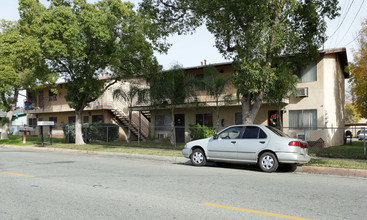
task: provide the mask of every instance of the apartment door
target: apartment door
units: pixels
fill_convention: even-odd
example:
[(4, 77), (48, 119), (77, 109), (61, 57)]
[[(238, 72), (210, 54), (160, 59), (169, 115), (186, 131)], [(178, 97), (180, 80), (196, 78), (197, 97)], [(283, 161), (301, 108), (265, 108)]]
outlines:
[(185, 115), (183, 114), (175, 114), (174, 121), (175, 126), (176, 142), (179, 143), (185, 142)]
[(283, 123), (283, 111), (280, 112), (280, 115), (277, 110), (271, 110), (269, 111), (268, 112), (268, 126), (276, 127), (278, 128), (283, 126), (280, 123), (284, 124)]

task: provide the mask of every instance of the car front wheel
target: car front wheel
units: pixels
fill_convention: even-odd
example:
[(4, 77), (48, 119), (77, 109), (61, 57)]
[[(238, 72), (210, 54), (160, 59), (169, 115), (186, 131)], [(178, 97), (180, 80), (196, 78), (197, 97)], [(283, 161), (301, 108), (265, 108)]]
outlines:
[(200, 149), (195, 149), (192, 153), (190, 157), (191, 161), (194, 166), (204, 166), (206, 163), (206, 158), (204, 152)]
[(278, 166), (278, 161), (276, 157), (273, 153), (269, 152), (265, 152), (260, 156), (259, 163), (260, 169), (265, 172), (273, 172), (277, 170)]

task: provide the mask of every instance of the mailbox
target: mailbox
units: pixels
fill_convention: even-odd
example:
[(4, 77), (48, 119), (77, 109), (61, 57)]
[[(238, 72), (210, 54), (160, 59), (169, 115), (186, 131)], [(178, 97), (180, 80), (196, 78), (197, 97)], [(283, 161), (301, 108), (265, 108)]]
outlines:
[(25, 126), (26, 125), (19, 127), (19, 131), (22, 132), (23, 132), (23, 143), (26, 143), (26, 134), (27, 132), (30, 133), (30, 131), (33, 131), (33, 127)]
[(44, 126), (49, 126), (50, 131), (49, 135), (50, 145), (52, 145), (52, 126), (54, 126), (54, 121), (38, 121), (36, 125), (40, 127), (40, 131), (41, 135), (42, 147), (44, 144), (43, 129)]

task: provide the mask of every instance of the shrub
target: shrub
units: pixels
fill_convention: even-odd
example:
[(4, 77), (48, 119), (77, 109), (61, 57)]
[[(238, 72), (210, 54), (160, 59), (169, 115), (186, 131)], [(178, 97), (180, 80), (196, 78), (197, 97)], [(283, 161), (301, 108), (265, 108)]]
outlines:
[[(84, 142), (88, 143), (89, 142), (103, 141), (108, 142), (116, 140), (118, 138), (119, 130), (119, 126), (115, 124), (107, 123), (84, 123), (82, 127), (82, 131)], [(62, 125), (63, 131), (67, 141), (69, 141), (69, 143), (75, 142), (75, 124), (64, 124), (66, 125)]]
[(213, 128), (209, 128), (204, 125), (202, 126), (199, 124), (195, 124), (197, 125), (190, 124), (190, 129), (189, 127), (191, 138), (196, 139), (200, 139), (209, 137), (213, 136), (216, 132), (217, 131)]

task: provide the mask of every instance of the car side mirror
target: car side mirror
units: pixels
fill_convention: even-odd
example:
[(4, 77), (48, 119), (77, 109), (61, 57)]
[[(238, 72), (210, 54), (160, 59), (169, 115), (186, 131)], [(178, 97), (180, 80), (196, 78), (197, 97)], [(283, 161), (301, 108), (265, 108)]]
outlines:
[(218, 139), (218, 134), (214, 134), (213, 137), (213, 139), (216, 139), (214, 140)]

